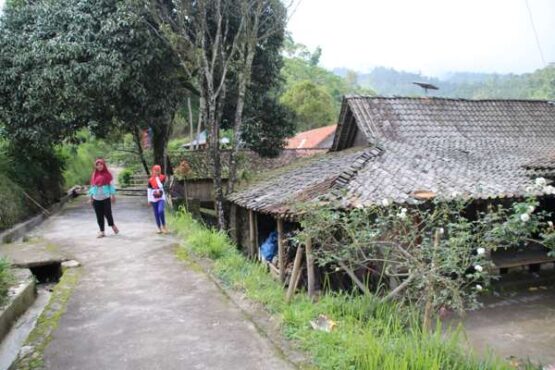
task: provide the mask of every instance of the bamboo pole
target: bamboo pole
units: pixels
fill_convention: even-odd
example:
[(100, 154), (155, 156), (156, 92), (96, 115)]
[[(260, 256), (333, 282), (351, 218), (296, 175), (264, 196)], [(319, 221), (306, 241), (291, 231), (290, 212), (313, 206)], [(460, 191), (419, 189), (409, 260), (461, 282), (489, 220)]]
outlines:
[(255, 251), (256, 250), (255, 245), (255, 235), (254, 212), (251, 210), (249, 210), (249, 245), (250, 243), (249, 250), (249, 257), (253, 259)]
[(283, 239), (283, 220), (280, 218), (278, 218), (277, 221), (278, 244), (278, 267), (279, 271), (280, 279), (281, 282), (285, 282), (285, 250)]
[(299, 281), (301, 261), (302, 261), (303, 248), (302, 246), (298, 246), (295, 257), (293, 269), (292, 271), (288, 288), (286, 295), (286, 302), (289, 303), (297, 287)]
[[(426, 302), (423, 315), (423, 331), (429, 331), (431, 327), (432, 318), (433, 312), (433, 305), (434, 289), (433, 282), (428, 281), (428, 286), (426, 290)], [(431, 269), (434, 269), (435, 265), (436, 256), (436, 252), (439, 247), (441, 235), (439, 229), (436, 229), (434, 237), (431, 265)]]
[(306, 251), (307, 273), (308, 294), (310, 298), (314, 298), (315, 294), (315, 283), (314, 262), (314, 258), (312, 252), (312, 241), (313, 240), (309, 239), (306, 244)]

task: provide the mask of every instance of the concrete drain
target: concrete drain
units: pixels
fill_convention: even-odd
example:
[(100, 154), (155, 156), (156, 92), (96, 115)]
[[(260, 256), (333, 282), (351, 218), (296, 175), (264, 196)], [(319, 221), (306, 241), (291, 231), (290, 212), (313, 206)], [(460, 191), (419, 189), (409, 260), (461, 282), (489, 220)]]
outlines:
[(29, 268), (39, 284), (45, 284), (54, 283), (58, 283), (63, 273), (62, 268), (62, 262), (52, 262), (51, 263), (34, 266)]

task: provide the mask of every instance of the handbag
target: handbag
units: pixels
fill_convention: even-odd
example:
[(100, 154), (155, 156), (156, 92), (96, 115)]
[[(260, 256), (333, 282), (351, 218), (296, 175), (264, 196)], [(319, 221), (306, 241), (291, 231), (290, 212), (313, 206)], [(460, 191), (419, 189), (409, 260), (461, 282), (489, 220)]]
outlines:
[(163, 185), (157, 176), (156, 181), (157, 179), (157, 184), (159, 188), (153, 190), (153, 197), (156, 199), (161, 199), (164, 193), (163, 189)]

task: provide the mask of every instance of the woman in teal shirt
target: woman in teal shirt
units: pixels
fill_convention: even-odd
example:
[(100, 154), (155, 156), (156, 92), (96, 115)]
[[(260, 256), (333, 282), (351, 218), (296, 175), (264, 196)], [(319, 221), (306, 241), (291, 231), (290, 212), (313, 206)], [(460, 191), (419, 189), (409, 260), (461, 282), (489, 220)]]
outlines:
[(105, 162), (102, 158), (95, 161), (95, 169), (91, 177), (91, 186), (88, 193), (90, 197), (89, 201), (92, 205), (95, 211), (100, 231), (97, 237), (100, 238), (105, 237), (105, 224), (104, 219), (108, 220), (108, 225), (112, 228), (115, 234), (119, 233), (119, 230), (114, 222), (111, 207), (111, 203), (116, 201), (115, 194), (115, 188), (113, 184), (113, 178), (111, 174), (108, 170)]

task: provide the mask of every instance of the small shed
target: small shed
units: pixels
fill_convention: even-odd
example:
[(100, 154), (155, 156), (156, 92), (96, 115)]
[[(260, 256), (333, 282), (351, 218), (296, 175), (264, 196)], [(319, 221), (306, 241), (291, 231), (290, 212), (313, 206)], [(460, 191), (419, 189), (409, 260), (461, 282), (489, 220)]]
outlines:
[[(297, 162), (277, 172), (268, 173), (264, 178), (230, 195), (228, 199), (232, 204), (232, 226), (236, 239), (251, 255), (255, 254), (264, 232), (261, 221), (283, 230), (282, 223), (297, 218), (294, 205), (299, 202), (337, 197), (345, 209), (370, 206), (386, 199), (393, 203), (418, 204), (418, 193), (425, 192), (446, 200), (462, 196), (476, 201), (509, 200), (530, 195), (541, 196), (545, 207), (552, 210), (555, 190), (549, 183), (555, 179), (555, 106), (552, 102), (540, 100), (469, 100), (465, 99), (349, 96), (344, 99), (332, 146), (329, 153)], [(542, 190), (532, 187), (536, 177), (545, 177), (549, 182)], [(282, 268), (286, 262), (280, 262)], [(242, 219), (250, 222), (241, 223)]]

